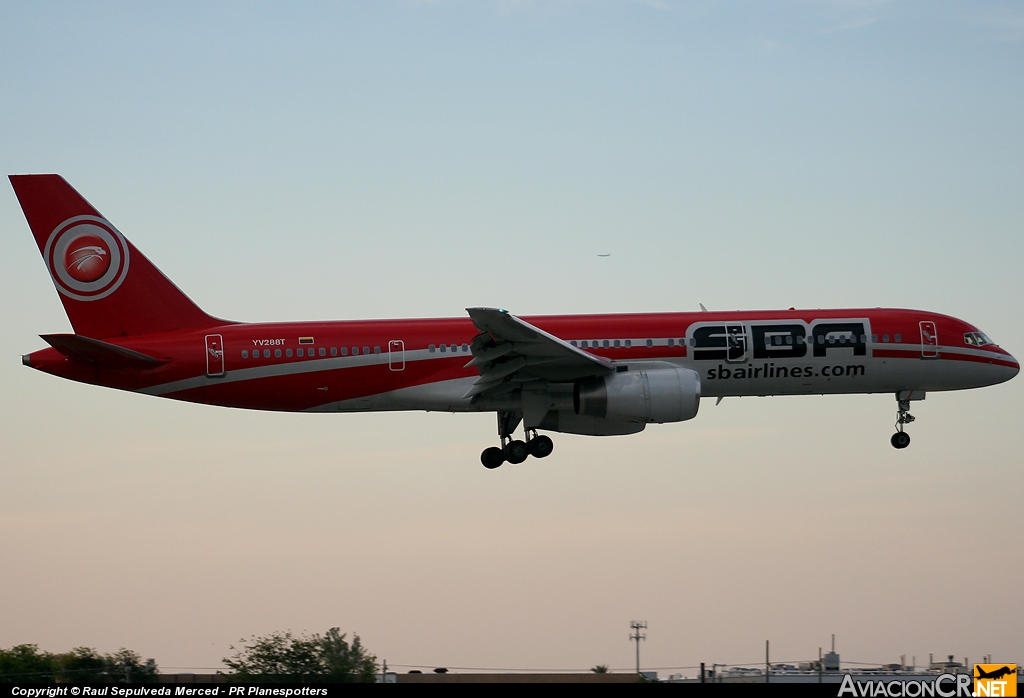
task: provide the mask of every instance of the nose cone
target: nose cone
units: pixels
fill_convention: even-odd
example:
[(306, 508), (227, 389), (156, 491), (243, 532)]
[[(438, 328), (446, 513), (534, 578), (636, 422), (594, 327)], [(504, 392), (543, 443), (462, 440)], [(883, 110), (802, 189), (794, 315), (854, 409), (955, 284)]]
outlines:
[(1017, 359), (1008, 352), (1000, 347), (995, 348), (999, 355), (998, 359), (990, 360), (990, 365), (993, 370), (994, 384), (1005, 382), (1013, 378), (1019, 373), (1020, 365)]
[(1009, 380), (1014, 377), (1019, 373), (1020, 367), (1018, 360), (1008, 353), (1006, 355), (1007, 365), (1006, 369), (1007, 373), (1005, 380)]

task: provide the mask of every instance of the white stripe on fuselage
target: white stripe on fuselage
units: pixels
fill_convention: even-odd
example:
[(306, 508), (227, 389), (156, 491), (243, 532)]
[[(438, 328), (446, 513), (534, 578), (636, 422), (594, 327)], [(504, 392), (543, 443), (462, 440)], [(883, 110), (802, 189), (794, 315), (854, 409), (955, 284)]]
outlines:
[[(249, 368), (235, 368), (227, 371), (223, 377), (212, 378), (204, 375), (143, 388), (136, 391), (140, 393), (160, 396), (206, 386), (283, 376), (331, 371), (377, 365), (389, 365), (389, 353), (381, 353), (344, 357), (317, 358), (305, 360), (293, 359), (285, 363), (265, 365)], [(444, 355), (434, 356), (427, 350), (405, 350), (405, 363), (427, 360), (429, 358), (452, 358)]]
[[(698, 371), (702, 377), (702, 394), (711, 396), (743, 394), (747, 395), (867, 392), (887, 392), (893, 377), (888, 375), (880, 386), (874, 375), (855, 376), (857, 384), (838, 386), (821, 374), (821, 367), (842, 364), (861, 363), (873, 374), (887, 361), (900, 361), (897, 373), (909, 368), (904, 362), (921, 360), (928, 365), (923, 372), (930, 374), (929, 383), (936, 379), (933, 365), (938, 361), (949, 374), (978, 373), (969, 366), (984, 367), (990, 364), (962, 361), (944, 361), (933, 358), (920, 359), (922, 351), (955, 354), (1005, 362), (1007, 357), (996, 352), (976, 348), (897, 343), (867, 343), (869, 355), (876, 351), (901, 351), (914, 356), (896, 357), (853, 356), (852, 347), (829, 344), (827, 357), (802, 357), (748, 360), (741, 363), (709, 360), (694, 361), (689, 345), (687, 357), (649, 357), (619, 360), (620, 363), (640, 364), (650, 361), (666, 361)], [(246, 359), (234, 359), (228, 363), (228, 370), (224, 376), (213, 378), (203, 375), (139, 389), (139, 393), (162, 396), (208, 386), (292, 375), (297, 375), (389, 364), (391, 359), (389, 352), (377, 354), (292, 360), (249, 368), (232, 368)], [(791, 370), (795, 366), (812, 366), (816, 372), (809, 382), (792, 377), (774, 378), (734, 379), (723, 392), (712, 388), (713, 380), (706, 380), (707, 371), (720, 365), (731, 368), (758, 367), (768, 363)], [(433, 360), (449, 360), (456, 356), (470, 358), (468, 354), (447, 354), (427, 349), (404, 350), (404, 361), (408, 363)], [(653, 347), (679, 346), (676, 338), (650, 338)], [(962, 376), (951, 375), (949, 388), (929, 388), (933, 390), (967, 387)], [(629, 339), (633, 350), (647, 349), (648, 338)], [(442, 406), (433, 409), (451, 410), (447, 389), (443, 389)], [(921, 377), (922, 371), (915, 370), (903, 378), (906, 383)], [(605, 340), (577, 339), (577, 343)], [(953, 363), (960, 365), (961, 370), (951, 370)], [(424, 406), (407, 409), (430, 409)], [(318, 411), (331, 408), (312, 408)], [(969, 381), (972, 386), (977, 385), (976, 381)]]

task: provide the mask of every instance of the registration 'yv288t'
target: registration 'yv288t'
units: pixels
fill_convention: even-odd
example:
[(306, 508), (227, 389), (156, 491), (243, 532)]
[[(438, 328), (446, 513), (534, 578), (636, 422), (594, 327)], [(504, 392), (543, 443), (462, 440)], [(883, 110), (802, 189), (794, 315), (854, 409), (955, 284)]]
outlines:
[[(1019, 362), (969, 322), (926, 311), (889, 309), (806, 310), (518, 317), (503, 309), (475, 307), (463, 318), (251, 324), (222, 320), (206, 314), (178, 289), (105, 218), (58, 175), (12, 175), (10, 179), (75, 333), (41, 335), (50, 346), (22, 357), (26, 366), (76, 381), (205, 404), (261, 410), (327, 412), (414, 410), (497, 413), (499, 445), (485, 450), (480, 459), (489, 468), (551, 454), (554, 443), (543, 431), (603, 436), (637, 433), (650, 423), (678, 422), (696, 417), (701, 397), (892, 392), (897, 402), (896, 432), (890, 440), (897, 449), (909, 445), (910, 403), (931, 392), (982, 387), (1007, 381), (1019, 372)], [(524, 438), (514, 436), (521, 423)]]

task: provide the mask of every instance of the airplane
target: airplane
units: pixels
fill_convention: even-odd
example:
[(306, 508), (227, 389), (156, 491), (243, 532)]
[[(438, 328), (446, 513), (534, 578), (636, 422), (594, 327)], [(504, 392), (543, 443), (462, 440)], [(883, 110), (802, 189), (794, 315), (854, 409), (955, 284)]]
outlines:
[[(652, 423), (683, 422), (696, 417), (701, 398), (783, 395), (894, 393), (898, 406), (892, 446), (901, 450), (909, 445), (910, 402), (923, 400), (928, 392), (976, 388), (1005, 382), (1019, 373), (1019, 362), (969, 322), (920, 310), (882, 309), (710, 311), (638, 314), (519, 317), (501, 308), (470, 307), (465, 318), (246, 323), (217, 319), (199, 308), (58, 174), (10, 175), (9, 177), (75, 333), (40, 335), (49, 347), (23, 356), (23, 365), (70, 380), (185, 401), (245, 409), (302, 412), (353, 412), (412, 410), (496, 413), (499, 444), (482, 452), (481, 463), (490, 469), (550, 455), (554, 442), (540, 431), (602, 436), (634, 434)], [(523, 439), (514, 435), (522, 423)]]
[(974, 678), (987, 679), (993, 679), (997, 680), (1009, 675), (1017, 673), (1016, 667), (1011, 668), (1010, 665), (1005, 665), (990, 672), (986, 672), (977, 665), (974, 666), (978, 675)]

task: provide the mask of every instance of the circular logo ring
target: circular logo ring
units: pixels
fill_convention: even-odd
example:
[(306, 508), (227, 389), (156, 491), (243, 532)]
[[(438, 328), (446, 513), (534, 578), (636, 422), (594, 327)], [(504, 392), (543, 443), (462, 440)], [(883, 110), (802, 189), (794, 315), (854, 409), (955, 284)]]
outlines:
[(126, 239), (109, 221), (95, 216), (84, 215), (70, 218), (58, 225), (50, 235), (45, 246), (43, 256), (52, 278), (59, 292), (70, 298), (81, 301), (99, 300), (112, 294), (121, 284), (127, 275), (129, 264), (129, 249)]

